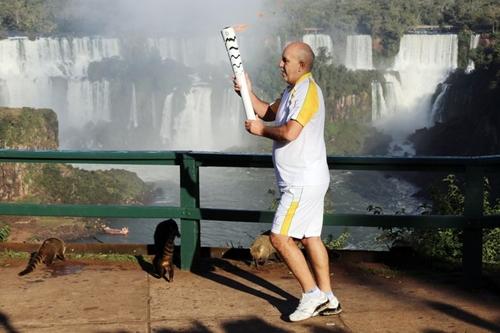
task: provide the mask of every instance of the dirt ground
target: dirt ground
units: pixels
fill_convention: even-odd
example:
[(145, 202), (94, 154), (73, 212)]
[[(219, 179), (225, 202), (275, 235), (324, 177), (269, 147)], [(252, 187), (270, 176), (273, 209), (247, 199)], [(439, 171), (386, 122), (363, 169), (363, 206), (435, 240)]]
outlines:
[(203, 258), (197, 271), (188, 272), (177, 269), (172, 284), (153, 275), (150, 256), (137, 256), (134, 261), (121, 262), (90, 259), (60, 261), (49, 268), (41, 266), (23, 278), (16, 275), (26, 264), (26, 259), (1, 256), (0, 263), (2, 282), (0, 289), (0, 332), (162, 332), (311, 332), (315, 333), (332, 332), (500, 332), (500, 290), (486, 282), (477, 287), (463, 286), (460, 271), (406, 263), (395, 265), (391, 262), (347, 251), (340, 251), (332, 257), (332, 278), (335, 293), (342, 303), (344, 311), (340, 316), (317, 317), (298, 323), (289, 323), (287, 316), (297, 304), (300, 291), (297, 283), (284, 264), (275, 262), (256, 269), (246, 261), (230, 258)]

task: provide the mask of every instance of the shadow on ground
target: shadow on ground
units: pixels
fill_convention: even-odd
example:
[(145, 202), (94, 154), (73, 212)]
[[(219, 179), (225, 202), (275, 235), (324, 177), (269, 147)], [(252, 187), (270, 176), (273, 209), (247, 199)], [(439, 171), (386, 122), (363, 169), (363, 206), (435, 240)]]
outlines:
[(0, 312), (0, 331), (2, 327), (3, 329), (6, 333), (20, 333), (19, 331), (14, 328), (10, 322), (10, 321), (9, 317), (2, 312)]
[[(229, 333), (235, 332), (248, 333), (262, 333), (266, 332), (281, 333), (293, 333), (294, 329), (286, 330), (270, 324), (259, 318), (252, 318), (224, 322), (220, 325), (223, 331)], [(194, 322), (190, 328), (181, 331), (164, 328), (159, 328), (153, 331), (156, 333), (172, 333), (176, 332), (181, 333), (211, 333), (214, 332), (199, 322)], [(348, 331), (338, 327), (326, 328), (315, 325), (308, 325), (308, 331), (312, 333), (348, 333)]]
[[(256, 275), (242, 269), (223, 259), (215, 258), (203, 263), (203, 268), (198, 271), (193, 272), (202, 277), (234, 289), (263, 299), (267, 301), (277, 309), (282, 315), (282, 319), (286, 320), (288, 314), (292, 312), (297, 304), (298, 299), (284, 290), (264, 279)], [(280, 297), (274, 296), (251, 287), (228, 277), (217, 273), (217, 268), (266, 289)]]

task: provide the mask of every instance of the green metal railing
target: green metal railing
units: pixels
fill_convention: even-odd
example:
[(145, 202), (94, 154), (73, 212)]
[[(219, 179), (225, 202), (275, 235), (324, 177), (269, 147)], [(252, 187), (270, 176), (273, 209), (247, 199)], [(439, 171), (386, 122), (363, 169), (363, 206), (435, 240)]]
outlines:
[[(179, 218), (181, 222), (181, 268), (186, 270), (191, 268), (200, 248), (200, 220), (215, 220), (239, 222), (252, 222), (271, 223), (274, 213), (270, 211), (200, 208), (200, 185), (199, 168), (204, 167), (233, 167), (272, 168), (272, 160), (270, 155), (183, 152), (144, 151), (34, 151), (0, 150), (0, 162), (33, 163), (117, 164), (130, 165), (178, 165), (180, 169), (180, 207), (109, 205), (71, 205), (53, 204), (49, 205), (6, 203), (0, 203), (0, 215), (41, 216), (115, 217), (144, 218)], [(500, 172), (500, 156), (488, 156), (486, 157), (420, 157), (406, 158), (384, 157), (328, 157), (329, 169), (346, 170), (400, 171), (464, 173), (466, 182), (464, 215), (460, 216), (436, 216), (347, 214), (325, 214), (325, 225), (348, 226), (431, 228), (442, 227), (464, 229), (463, 250), (463, 260), (464, 272), (469, 279), (477, 279), (481, 276), (482, 258), (482, 228), (500, 227), (500, 216), (483, 216), (483, 178), (485, 174)]]

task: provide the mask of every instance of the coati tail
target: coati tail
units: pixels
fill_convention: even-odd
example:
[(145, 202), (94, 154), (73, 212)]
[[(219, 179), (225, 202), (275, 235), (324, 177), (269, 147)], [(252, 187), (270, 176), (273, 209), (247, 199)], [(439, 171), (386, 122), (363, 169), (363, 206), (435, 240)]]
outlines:
[(37, 266), (42, 262), (43, 256), (39, 253), (37, 252), (36, 254), (32, 256), (29, 262), (27, 267), (22, 271), (19, 273), (18, 274), (19, 276), (23, 276), (34, 271), (36, 267)]

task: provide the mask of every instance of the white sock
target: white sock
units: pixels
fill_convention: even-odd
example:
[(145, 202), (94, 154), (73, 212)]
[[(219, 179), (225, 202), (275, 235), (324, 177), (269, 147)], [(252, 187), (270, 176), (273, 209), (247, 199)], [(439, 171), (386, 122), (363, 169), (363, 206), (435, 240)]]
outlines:
[(335, 307), (337, 307), (339, 303), (338, 299), (336, 297), (333, 293), (332, 291), (327, 291), (329, 292), (325, 292), (325, 294), (329, 300), (331, 304)]
[(319, 297), (321, 295), (321, 291), (317, 286), (305, 292), (306, 295), (308, 296)]

